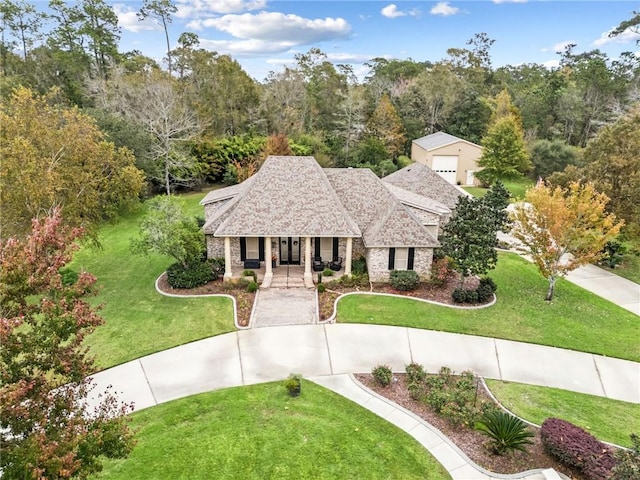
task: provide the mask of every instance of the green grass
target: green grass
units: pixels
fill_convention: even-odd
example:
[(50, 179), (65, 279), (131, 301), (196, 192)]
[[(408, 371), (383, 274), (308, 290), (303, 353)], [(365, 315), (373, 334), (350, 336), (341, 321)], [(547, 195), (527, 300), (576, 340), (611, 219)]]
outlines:
[(365, 478), (370, 479), (445, 479), (450, 477), (437, 461), (413, 438), (388, 422), (350, 401), (311, 382), (303, 381), (301, 397), (290, 398), (281, 383), (271, 383), (239, 388), (232, 388), (181, 399), (132, 414), (134, 427), (139, 429), (137, 445), (128, 459), (107, 462), (98, 478), (105, 479), (325, 479)]
[(560, 279), (557, 283), (553, 302), (544, 301), (548, 282), (538, 274), (536, 267), (513, 253), (500, 253), (497, 268), (489, 274), (498, 284), (498, 301), (494, 306), (475, 310), (461, 310), (428, 304), (405, 298), (356, 295), (348, 296), (339, 301), (337, 317), (338, 322), (395, 325), (507, 339), (572, 349), (636, 361), (640, 361), (640, 322), (637, 316), (571, 283)]
[[(518, 180), (506, 181), (502, 182), (511, 194), (512, 201), (521, 200), (523, 199), (527, 189), (533, 186), (534, 184), (533, 180), (526, 178), (516, 179)], [(477, 187), (463, 187), (466, 191), (479, 198), (483, 197), (488, 190), (487, 188)]]
[(553, 417), (563, 419), (581, 427), (589, 432), (600, 440), (630, 447), (631, 443), (629, 435), (633, 433), (640, 433), (640, 404), (636, 404), (558, 389), (492, 380), (486, 380), (488, 387), (504, 406), (520, 417), (539, 425), (547, 418)]
[[(101, 313), (106, 321), (86, 340), (99, 368), (105, 368), (178, 345), (234, 330), (232, 301), (226, 298), (171, 298), (158, 295), (154, 286), (156, 278), (172, 263), (172, 259), (158, 255), (145, 256), (132, 254), (130, 250), (130, 239), (138, 235), (138, 227), (145, 209), (141, 208), (137, 212), (131, 213), (112, 225), (105, 225), (100, 232), (101, 249), (85, 246), (74, 257), (72, 268), (85, 269), (97, 277), (100, 290), (94, 304), (103, 304)], [(204, 194), (185, 195), (190, 213), (202, 214), (202, 210), (198, 203)]]
[(625, 278), (634, 282), (640, 284), (640, 255), (630, 254), (632, 253), (628, 253), (624, 255), (622, 263), (614, 269), (607, 269), (615, 274)]

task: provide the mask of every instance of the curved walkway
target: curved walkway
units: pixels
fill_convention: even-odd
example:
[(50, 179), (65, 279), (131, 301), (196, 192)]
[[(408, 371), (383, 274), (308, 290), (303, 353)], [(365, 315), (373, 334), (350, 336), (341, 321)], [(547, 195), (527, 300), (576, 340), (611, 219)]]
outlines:
[[(369, 372), (373, 366), (382, 363), (389, 365), (394, 371), (403, 371), (406, 364), (417, 361), (432, 373), (445, 364), (456, 371), (469, 369), (484, 377), (558, 388), (636, 403), (640, 403), (640, 363), (567, 350), (511, 341), (402, 327), (346, 324), (300, 325), (244, 330), (209, 338), (153, 354), (100, 372), (93, 376), (99, 393), (111, 385), (122, 401), (133, 402), (137, 410), (182, 397), (227, 387), (248, 385), (283, 379), (294, 371), (330, 388), (341, 380), (331, 380), (337, 375), (347, 375), (353, 372)], [(450, 464), (443, 463), (458, 479), (489, 478), (482, 471), (470, 476), (467, 461), (454, 456)], [(401, 415), (399, 407), (392, 409), (387, 403), (388, 418), (398, 416), (398, 426), (407, 429), (406, 418)], [(449, 447), (432, 445), (430, 439), (423, 443), (440, 461), (439, 452), (450, 451)], [(367, 408), (371, 403), (356, 394), (353, 398)], [(533, 478), (546, 478), (537, 474)], [(371, 410), (380, 415), (382, 411)]]

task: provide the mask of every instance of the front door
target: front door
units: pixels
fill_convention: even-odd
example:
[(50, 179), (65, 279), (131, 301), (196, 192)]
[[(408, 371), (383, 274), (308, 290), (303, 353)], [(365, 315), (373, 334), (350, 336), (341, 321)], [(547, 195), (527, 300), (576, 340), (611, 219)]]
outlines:
[(300, 254), (301, 248), (300, 241), (300, 237), (280, 237), (280, 256), (280, 264), (293, 264), (300, 265)]

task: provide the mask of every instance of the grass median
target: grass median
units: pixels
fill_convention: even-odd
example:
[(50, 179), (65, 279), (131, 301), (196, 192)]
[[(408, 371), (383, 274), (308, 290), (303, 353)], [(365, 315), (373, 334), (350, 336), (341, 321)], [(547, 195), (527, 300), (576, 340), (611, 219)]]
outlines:
[(558, 389), (493, 380), (486, 380), (487, 386), (501, 403), (507, 408), (520, 417), (539, 425), (546, 419), (551, 417), (560, 418), (583, 428), (600, 440), (631, 448), (630, 433), (640, 433), (640, 404), (636, 404)]

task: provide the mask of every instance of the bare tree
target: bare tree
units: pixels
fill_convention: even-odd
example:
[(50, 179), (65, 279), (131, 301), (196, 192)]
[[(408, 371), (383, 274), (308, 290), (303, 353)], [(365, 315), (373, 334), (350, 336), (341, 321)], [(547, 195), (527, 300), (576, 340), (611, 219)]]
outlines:
[(194, 160), (185, 149), (185, 144), (203, 130), (196, 115), (179, 92), (174, 79), (159, 71), (151, 71), (146, 73), (127, 76), (114, 72), (109, 83), (97, 82), (94, 89), (98, 101), (103, 108), (131, 119), (144, 127), (154, 140), (150, 148), (154, 165), (145, 171), (152, 179), (162, 183), (168, 196), (175, 187), (192, 185), (197, 179)]

